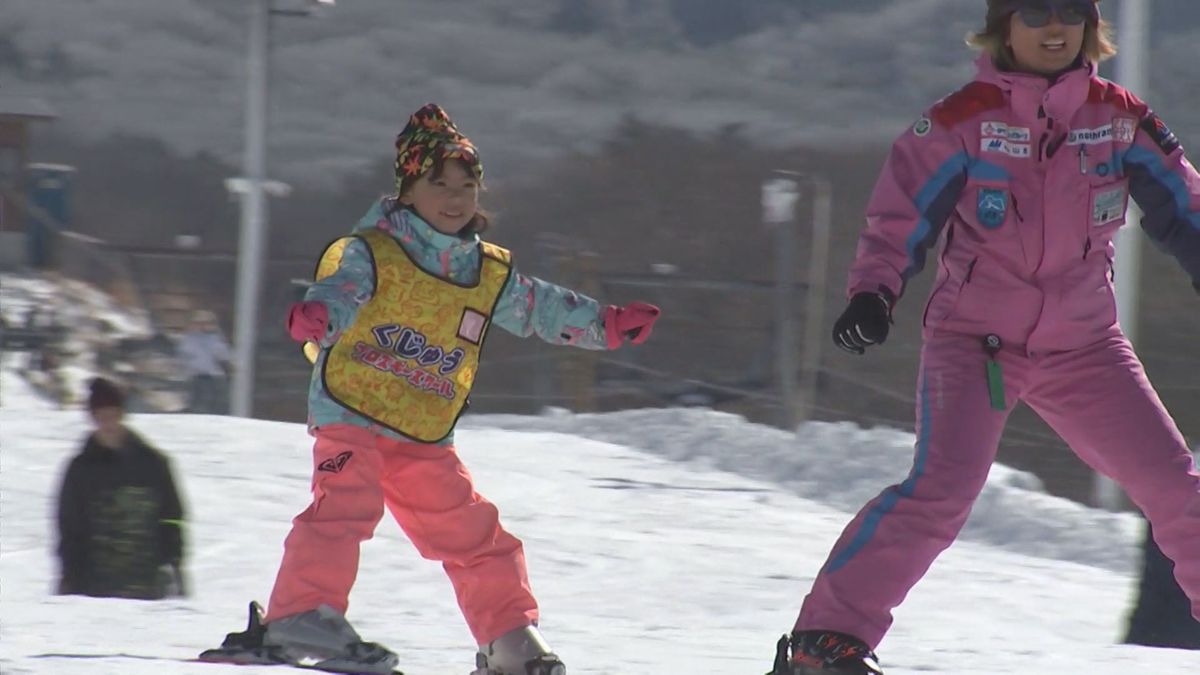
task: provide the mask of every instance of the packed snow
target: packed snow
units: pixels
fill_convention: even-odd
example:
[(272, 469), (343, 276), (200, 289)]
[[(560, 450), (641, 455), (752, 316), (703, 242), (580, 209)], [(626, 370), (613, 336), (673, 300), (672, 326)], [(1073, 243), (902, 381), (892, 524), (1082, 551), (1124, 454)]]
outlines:
[[(711, 411), (687, 409), (588, 414), (550, 411), (540, 416), (477, 416), (466, 418), (456, 439), (480, 491), (499, 505), (505, 525), (525, 542), (531, 578), (543, 610), (542, 629), (574, 675), (747, 674), (767, 671), (777, 637), (790, 628), (807, 587), (851, 511), (888, 483), (904, 478), (913, 439), (907, 432), (826, 423), (805, 425), (795, 435)], [(280, 668), (191, 663), (187, 660), (244, 626), (246, 603), (268, 596), (290, 519), (308, 504), (311, 441), (302, 425), (245, 419), (182, 415), (132, 415), (128, 424), (170, 455), (187, 505), (190, 597), (155, 602), (56, 596), (54, 509), (60, 475), (90, 427), (82, 409), (53, 409), (28, 388), (8, 354), (0, 374), (0, 579), (4, 620), (0, 672), (11, 674), (280, 673)], [(997, 465), (963, 539), (946, 553), (898, 611), (896, 625), (878, 649), (888, 675), (1081, 672), (1096, 675), (1197, 671), (1197, 653), (1118, 645), (1134, 593), (1138, 523), (1134, 516), (1098, 512), (1042, 493), (1033, 477)], [(409, 675), (467, 674), (472, 668), (473, 645), (439, 565), (419, 558), (392, 520), (385, 518), (364, 553), (348, 616), (364, 636), (395, 649)]]

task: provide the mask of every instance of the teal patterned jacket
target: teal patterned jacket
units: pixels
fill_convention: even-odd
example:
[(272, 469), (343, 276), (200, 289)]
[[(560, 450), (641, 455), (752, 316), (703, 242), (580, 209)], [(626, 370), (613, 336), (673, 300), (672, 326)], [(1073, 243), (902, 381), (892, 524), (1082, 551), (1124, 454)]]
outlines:
[[(596, 300), (571, 290), (521, 273), (514, 267), (495, 309), (491, 324), (520, 337), (535, 335), (549, 343), (597, 350), (606, 349), (603, 309)], [(480, 268), (480, 251), (478, 234), (465, 238), (440, 233), (408, 208), (393, 209), (393, 200), (385, 198), (375, 202), (354, 228), (354, 232), (379, 229), (389, 233), (426, 272), (461, 283), (474, 283)], [(305, 300), (323, 302), (329, 310), (329, 326), (320, 346), (329, 348), (355, 320), (361, 306), (373, 296), (375, 281), (370, 254), (364, 241), (357, 240), (347, 245), (337, 270), (331, 275), (312, 284), (306, 292)], [(321, 380), (322, 367), (328, 351), (323, 348), (314, 366), (308, 390), (308, 424), (311, 431), (325, 425), (340, 423), (362, 427), (384, 436), (399, 439), (403, 437), (339, 405), (328, 397)], [(453, 444), (453, 433), (439, 444)]]

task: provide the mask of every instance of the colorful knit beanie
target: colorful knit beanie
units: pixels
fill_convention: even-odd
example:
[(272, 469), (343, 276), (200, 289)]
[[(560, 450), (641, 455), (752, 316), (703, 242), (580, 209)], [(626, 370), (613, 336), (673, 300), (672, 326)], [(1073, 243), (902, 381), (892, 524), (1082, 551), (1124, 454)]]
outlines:
[(434, 167), (435, 162), (455, 159), (463, 161), (477, 180), (483, 181), (483, 168), (476, 147), (466, 136), (460, 133), (443, 109), (435, 103), (428, 103), (410, 116), (407, 124), (398, 136), (395, 143), (396, 153), (395, 167), (396, 184), (399, 191), (404, 179), (420, 177)]

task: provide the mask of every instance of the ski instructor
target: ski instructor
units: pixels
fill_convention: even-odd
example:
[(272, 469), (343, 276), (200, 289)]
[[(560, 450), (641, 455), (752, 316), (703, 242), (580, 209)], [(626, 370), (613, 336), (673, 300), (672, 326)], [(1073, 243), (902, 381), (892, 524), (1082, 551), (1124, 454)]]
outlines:
[(1200, 477), (1182, 434), (1153, 389), (1134, 350), (1118, 324), (1113, 285), (1114, 236), (1123, 224), (1130, 197), (1145, 211), (1142, 227), (1153, 241), (1177, 260), (1200, 291), (1200, 176), (1167, 126), (1137, 96), (1097, 76), (1097, 64), (1117, 51), (1094, 0), (988, 0), (985, 26), (967, 41), (980, 52), (975, 80), (934, 106), (895, 142), (871, 197), (848, 284), (849, 305), (833, 327), (837, 346), (856, 354), (884, 342), (907, 281), (922, 270), (929, 250), (940, 240), (935, 284), (923, 313), (923, 343), (917, 388), (915, 460), (910, 475), (866, 505), (843, 532), (805, 599), (793, 632), (779, 641), (773, 675), (870, 675), (883, 672), (873, 652), (892, 624), (892, 612), (958, 534), (986, 480), (1008, 415), (1021, 400), (1038, 413), (1089, 466), (1115, 480), (1150, 520), (1160, 549), (1175, 562), (1175, 575), (1200, 618)]

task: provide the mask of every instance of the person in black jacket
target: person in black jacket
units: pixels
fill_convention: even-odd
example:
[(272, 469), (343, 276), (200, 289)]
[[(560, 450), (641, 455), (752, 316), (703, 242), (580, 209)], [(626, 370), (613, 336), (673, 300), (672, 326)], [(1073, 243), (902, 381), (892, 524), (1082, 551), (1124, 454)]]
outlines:
[[(1142, 547), (1143, 557), (1141, 578), (1134, 607), (1129, 616), (1124, 643), (1156, 647), (1200, 650), (1200, 622), (1191, 615), (1189, 600), (1174, 576), (1174, 563), (1164, 555), (1155, 540), (1151, 527), (1147, 524), (1144, 533)], [(1197, 459), (1200, 459), (1200, 447), (1196, 447)]]
[(1200, 623), (1191, 614), (1189, 601), (1174, 576), (1174, 563), (1163, 554), (1154, 539), (1152, 529), (1147, 524), (1143, 541), (1143, 559), (1142, 576), (1134, 608), (1129, 617), (1127, 634), (1124, 639), (1124, 643), (1156, 647), (1200, 650)]
[(81, 452), (72, 459), (63, 479), (58, 502), (59, 553), (62, 574), (57, 592), (90, 596), (153, 599), (184, 594), (181, 566), (183, 555), (182, 521), (183, 511), (168, 458), (124, 425), (124, 395), (113, 382), (98, 377), (91, 382), (88, 408), (95, 425)]

